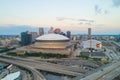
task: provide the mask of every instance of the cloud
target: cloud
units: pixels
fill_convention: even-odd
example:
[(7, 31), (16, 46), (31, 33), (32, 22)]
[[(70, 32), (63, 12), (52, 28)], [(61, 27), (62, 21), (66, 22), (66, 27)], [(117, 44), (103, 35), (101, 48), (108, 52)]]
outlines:
[(66, 20), (74, 21), (74, 24), (78, 23), (76, 24), (78, 25), (89, 25), (89, 26), (93, 24), (95, 21), (91, 19), (77, 19), (73, 18), (61, 17), (56, 17), (57, 21), (68, 21)]
[(92, 22), (90, 23), (96, 22), (94, 20), (90, 20), (87, 22)]
[(119, 7), (120, 5), (120, 0), (112, 0), (114, 8), (115, 7)]
[(89, 23), (84, 23), (87, 25), (91, 26), (93, 24)]
[(103, 29), (107, 26), (104, 24), (97, 24), (94, 26), (98, 29)]
[(78, 21), (87, 21), (89, 20), (83, 19), (78, 19)]
[(78, 22), (78, 25), (82, 25), (83, 23), (84, 22), (80, 22), (79, 24)]
[(101, 14), (102, 10), (102, 8), (101, 8), (97, 5), (95, 5), (94, 8), (96, 14)]
[(91, 24), (95, 22), (94, 20), (83, 19), (79, 19), (77, 20), (83, 23), (81, 24), (86, 23), (84, 24), (89, 23)]
[(95, 5), (94, 8), (96, 16), (98, 14), (108, 14), (110, 12), (106, 9), (105, 9), (98, 5)]
[(57, 21), (61, 21), (68, 20), (74, 21), (87, 22), (92, 23), (96, 21), (92, 20), (86, 19), (77, 19), (73, 18), (61, 17), (57, 17), (57, 19), (56, 17)]
[(104, 10), (104, 14), (108, 14), (110, 12), (108, 10)]
[(58, 22), (59, 21), (70, 20), (74, 21), (75, 19), (74, 18), (70, 18), (62, 17), (58, 17), (56, 18)]

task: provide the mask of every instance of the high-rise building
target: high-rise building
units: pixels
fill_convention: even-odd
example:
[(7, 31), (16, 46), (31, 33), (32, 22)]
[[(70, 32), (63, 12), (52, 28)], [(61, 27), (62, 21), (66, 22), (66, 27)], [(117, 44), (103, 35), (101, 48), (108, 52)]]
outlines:
[(54, 33), (53, 27), (51, 27), (48, 32), (48, 34), (53, 33)]
[(88, 28), (88, 39), (91, 39), (91, 28)]
[(39, 28), (39, 36), (40, 36), (44, 34), (44, 29), (43, 28)]
[(69, 31), (67, 31), (67, 37), (70, 38), (71, 38), (71, 32)]
[(28, 45), (32, 43), (32, 36), (30, 32), (26, 31), (27, 32), (22, 32), (21, 35), (21, 45), (24, 46)]
[(32, 43), (34, 43), (36, 38), (38, 37), (38, 36), (37, 32), (31, 32), (32, 38)]

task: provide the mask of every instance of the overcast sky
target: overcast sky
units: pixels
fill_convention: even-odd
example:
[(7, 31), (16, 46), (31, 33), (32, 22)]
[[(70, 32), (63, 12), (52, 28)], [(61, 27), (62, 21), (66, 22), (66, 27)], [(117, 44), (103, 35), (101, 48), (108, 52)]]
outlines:
[(57, 27), (61, 28), (63, 31), (66, 30), (70, 30), (76, 33), (86, 33), (87, 28), (90, 27), (91, 27), (94, 34), (120, 34), (120, 0), (0, 0), (0, 26), (19, 25), (28, 25), (34, 27), (38, 26), (41, 27), (51, 27), (49, 26)]

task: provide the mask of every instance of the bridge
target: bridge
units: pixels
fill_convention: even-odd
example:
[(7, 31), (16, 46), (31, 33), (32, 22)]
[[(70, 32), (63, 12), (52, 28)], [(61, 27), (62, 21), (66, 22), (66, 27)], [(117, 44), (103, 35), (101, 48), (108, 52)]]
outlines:
[(114, 78), (120, 74), (120, 62), (118, 61), (114, 63), (112, 63), (106, 66), (101, 68), (93, 73), (90, 74), (82, 77), (78, 77), (74, 80), (113, 80)]
[(18, 63), (21, 65), (25, 65), (33, 68), (39, 70), (50, 72), (61, 74), (75, 77), (76, 76), (80, 76), (84, 75), (81, 73), (75, 72), (69, 69), (68, 71), (67, 68), (68, 67), (61, 65), (63, 66), (58, 65), (60, 66), (57, 66), (51, 63), (46, 63), (39, 61), (40, 62), (36, 61), (30, 60), (22, 58), (12, 57), (7, 56), (3, 55), (0, 56), (0, 61), (2, 59), (3, 60), (7, 60), (12, 62), (12, 64), (18, 65)]
[(6, 58), (7, 59), (0, 57), (0, 61), (3, 62), (13, 64), (20, 67), (24, 68), (28, 70), (32, 73), (33, 77), (32, 76), (33, 80), (46, 80), (44, 76), (39, 72), (35, 69), (25, 64), (19, 63), (13, 60), (10, 60)]

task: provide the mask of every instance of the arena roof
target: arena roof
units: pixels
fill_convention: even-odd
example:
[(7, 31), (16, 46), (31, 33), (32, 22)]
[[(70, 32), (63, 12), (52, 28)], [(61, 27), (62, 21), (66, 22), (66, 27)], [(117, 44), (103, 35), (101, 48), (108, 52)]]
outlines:
[(68, 40), (70, 39), (62, 35), (58, 34), (46, 34), (41, 36), (40, 35), (37, 39), (36, 37), (36, 40)]

